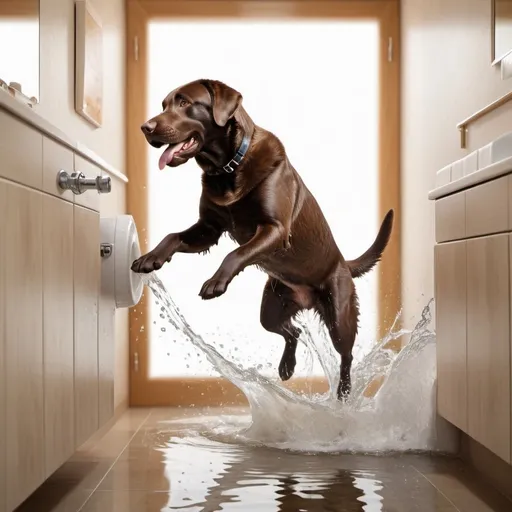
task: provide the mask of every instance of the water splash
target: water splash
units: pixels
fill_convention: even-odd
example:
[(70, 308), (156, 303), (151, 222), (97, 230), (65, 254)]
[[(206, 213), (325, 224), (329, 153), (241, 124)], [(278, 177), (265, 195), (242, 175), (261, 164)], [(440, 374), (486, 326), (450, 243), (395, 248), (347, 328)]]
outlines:
[[(324, 395), (309, 395), (295, 393), (261, 374), (255, 368), (241, 369), (195, 332), (181, 313), (159, 278), (152, 274), (143, 279), (162, 306), (162, 311), (173, 328), (204, 354), (215, 369), (244, 393), (250, 405), (250, 416), (236, 416), (195, 419), (196, 434), (230, 443), (257, 445), (307, 452), (352, 452), (375, 453), (395, 451), (454, 451), (454, 436), (448, 426), (437, 417), (435, 403), (436, 360), (435, 333), (430, 330), (432, 299), (425, 307), (420, 321), (412, 331), (392, 331), (376, 345), (352, 371), (353, 388), (349, 400), (342, 404), (335, 398), (339, 375), (339, 362), (324, 328), (315, 334), (301, 317), (296, 322), (302, 330), (301, 342), (306, 346), (307, 352), (318, 358), (329, 384), (329, 392)], [(389, 343), (396, 339), (408, 337), (408, 341), (399, 354), (389, 347)], [(366, 393), (376, 378), (382, 383), (375, 393)]]

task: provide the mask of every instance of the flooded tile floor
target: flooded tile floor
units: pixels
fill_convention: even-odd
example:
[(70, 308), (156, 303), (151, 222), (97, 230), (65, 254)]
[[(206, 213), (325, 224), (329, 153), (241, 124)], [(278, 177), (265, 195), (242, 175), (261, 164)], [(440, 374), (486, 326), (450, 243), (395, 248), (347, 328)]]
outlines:
[(176, 510), (196, 512), (236, 511), (253, 512), (379, 511), (400, 512), (459, 511), (463, 512), (512, 511), (512, 503), (480, 479), (477, 474), (455, 459), (422, 455), (383, 456), (327, 455), (307, 455), (267, 449), (238, 446), (224, 447), (220, 443), (202, 444), (184, 437), (180, 442), (179, 425), (165, 424), (170, 419), (217, 413), (211, 411), (176, 409), (131, 409), (125, 413), (106, 434), (84, 446), (17, 510), (21, 512), (154, 512)]

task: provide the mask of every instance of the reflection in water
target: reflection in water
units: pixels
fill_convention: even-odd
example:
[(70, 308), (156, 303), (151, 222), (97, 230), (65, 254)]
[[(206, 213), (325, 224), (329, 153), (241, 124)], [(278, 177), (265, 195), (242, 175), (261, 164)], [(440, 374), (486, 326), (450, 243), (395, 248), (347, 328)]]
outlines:
[[(154, 274), (144, 278), (159, 302), (167, 320), (175, 331), (203, 353), (218, 372), (238, 387), (247, 397), (250, 407), (250, 415), (187, 418), (166, 422), (159, 437), (166, 463), (166, 475), (170, 483), (170, 501), (163, 510), (181, 510), (203, 512), (238, 510), (259, 512), (274, 511), (369, 511), (394, 510), (393, 496), (386, 494), (390, 476), (386, 471), (376, 473), (369, 469), (370, 460), (375, 467), (379, 457), (364, 456), (359, 467), (352, 464), (355, 453), (378, 454), (411, 451), (451, 451), (454, 446), (451, 431), (440, 430), (435, 411), (435, 335), (429, 328), (431, 319), (430, 302), (425, 309), (421, 320), (411, 333), (407, 344), (398, 355), (386, 347), (393, 337), (404, 336), (404, 331), (392, 334), (377, 343), (373, 349), (353, 370), (353, 391), (347, 403), (341, 403), (333, 397), (338, 381), (338, 361), (324, 332), (313, 333), (305, 322), (299, 323), (304, 333), (302, 340), (319, 360), (330, 385), (330, 392), (325, 395), (302, 395), (285, 388), (280, 383), (261, 375), (255, 368), (243, 369), (223, 356), (216, 347), (208, 343), (192, 329), (177, 307), (161, 282)], [(416, 490), (416, 480), (409, 475), (397, 476), (401, 469), (398, 462), (392, 469), (395, 494), (398, 485), (401, 499)], [(432, 489), (427, 486), (426, 495), (414, 496), (423, 507), (409, 510), (434, 510)], [(376, 376), (384, 382), (375, 394), (367, 394), (366, 390)], [(352, 466), (343, 465), (351, 456)]]
[[(224, 511), (269, 512), (329, 512), (349, 512), (414, 511), (431, 512), (439, 510), (448, 510), (447, 503), (437, 491), (412, 465), (418, 460), (417, 456), (396, 454), (385, 457), (330, 454), (307, 454), (264, 448), (255, 448), (211, 441), (197, 433), (192, 436), (183, 431), (179, 422), (173, 427), (171, 421), (165, 433), (161, 432), (158, 437), (165, 468), (165, 475), (170, 484), (169, 494), (163, 493), (159, 506), (161, 511), (211, 512)], [(151, 439), (151, 445), (155, 447), (155, 439)], [(423, 457), (422, 464), (430, 464)]]
[(162, 450), (165, 454), (167, 476), (171, 483), (170, 500), (165, 510), (183, 510), (189, 512), (205, 512), (222, 510), (273, 511), (363, 511), (375, 512), (382, 510), (382, 497), (379, 493), (383, 486), (371, 471), (341, 469), (337, 456), (308, 456), (286, 452), (280, 453), (266, 449), (251, 449), (190, 438), (173, 437)]

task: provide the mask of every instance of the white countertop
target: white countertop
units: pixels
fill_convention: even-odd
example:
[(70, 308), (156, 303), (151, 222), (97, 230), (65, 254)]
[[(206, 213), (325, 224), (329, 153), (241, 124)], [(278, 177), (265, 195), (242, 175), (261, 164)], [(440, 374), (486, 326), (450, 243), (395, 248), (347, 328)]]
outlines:
[(509, 157), (458, 179), (447, 184), (430, 191), (428, 196), (429, 200), (435, 200), (440, 198), (485, 182), (512, 173), (512, 157)]
[(49, 137), (73, 150), (73, 151), (96, 165), (107, 172), (112, 176), (126, 183), (128, 182), (127, 176), (122, 172), (115, 168), (80, 142), (71, 140), (68, 136), (45, 119), (32, 109), (12, 97), (4, 91), (0, 89), (0, 108), (11, 113), (11, 114), (32, 126)]

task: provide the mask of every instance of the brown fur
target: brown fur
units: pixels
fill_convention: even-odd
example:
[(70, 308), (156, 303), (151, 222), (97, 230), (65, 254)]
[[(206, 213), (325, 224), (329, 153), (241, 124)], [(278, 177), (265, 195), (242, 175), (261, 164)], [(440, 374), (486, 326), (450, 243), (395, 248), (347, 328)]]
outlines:
[[(199, 221), (187, 230), (167, 235), (156, 248), (133, 263), (133, 271), (147, 273), (160, 269), (176, 252), (203, 253), (216, 243), (224, 232), (240, 245), (227, 256), (213, 277), (205, 282), (200, 292), (202, 299), (210, 299), (222, 295), (234, 277), (250, 265), (256, 265), (268, 275), (261, 306), (261, 324), (266, 330), (281, 335), (286, 343), (279, 369), (280, 377), (285, 381), (292, 376), (296, 364), (295, 353), (300, 332), (291, 321), (300, 310), (314, 309), (326, 324), (334, 347), (341, 356), (339, 398), (349, 395), (352, 350), (358, 328), (359, 307), (353, 279), (371, 270), (380, 259), (391, 235), (394, 211), (389, 211), (372, 246), (356, 260), (346, 261), (337, 246), (320, 207), (288, 159), (284, 147), (276, 136), (253, 123), (241, 104), (242, 94), (218, 81), (198, 80), (172, 91), (163, 102), (163, 112), (141, 126), (148, 142), (155, 147), (180, 142), (193, 136), (199, 142), (193, 151), (174, 157), (171, 166), (181, 165), (190, 158), (195, 158), (202, 171), (202, 194), (199, 206)], [(245, 134), (251, 137), (250, 147), (240, 166), (230, 175), (221, 168), (234, 156)]]

